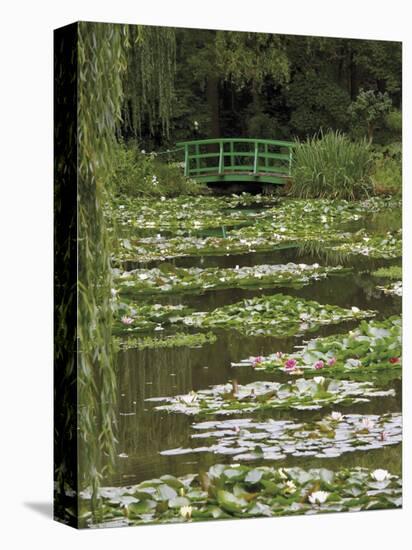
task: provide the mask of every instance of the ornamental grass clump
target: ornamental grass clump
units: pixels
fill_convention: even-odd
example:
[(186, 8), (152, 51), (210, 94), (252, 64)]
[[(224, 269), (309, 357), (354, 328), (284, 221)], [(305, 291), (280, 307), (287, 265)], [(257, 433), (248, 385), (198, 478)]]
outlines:
[(371, 173), (373, 165), (370, 147), (366, 140), (356, 142), (352, 142), (343, 133), (331, 131), (325, 134), (321, 133), (312, 137), (301, 143), (297, 143), (293, 151), (291, 194), (301, 198), (338, 198), (352, 200), (368, 195), (372, 189)]

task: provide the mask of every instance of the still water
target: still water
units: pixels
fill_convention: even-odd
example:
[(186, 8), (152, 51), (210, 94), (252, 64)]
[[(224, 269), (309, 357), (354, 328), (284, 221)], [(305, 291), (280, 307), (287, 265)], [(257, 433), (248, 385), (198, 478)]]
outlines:
[[(253, 355), (267, 355), (276, 351), (291, 352), (295, 346), (313, 337), (347, 331), (356, 326), (356, 322), (346, 322), (336, 325), (330, 325), (303, 336), (280, 338), (242, 335), (233, 330), (216, 330), (217, 341), (200, 349), (183, 348), (132, 350), (117, 353), (118, 384), (118, 455), (113, 474), (103, 481), (105, 485), (127, 485), (166, 474), (179, 475), (206, 470), (214, 463), (230, 462), (232, 457), (205, 452), (162, 457), (161, 452), (169, 449), (194, 447), (192, 423), (193, 417), (153, 410), (157, 403), (145, 401), (149, 398), (169, 396), (204, 389), (211, 385), (224, 383), (234, 379), (243, 384), (258, 380), (285, 380), (285, 374), (256, 372), (249, 368), (234, 368), (230, 365)], [(378, 319), (401, 313), (401, 298), (384, 294), (376, 288), (376, 279), (369, 273), (378, 267), (400, 263), (395, 260), (375, 260), (359, 255), (349, 255), (344, 261), (344, 265), (353, 268), (349, 273), (334, 275), (301, 288), (231, 289), (157, 296), (152, 302), (188, 305), (198, 311), (207, 311), (248, 298), (265, 294), (285, 293), (326, 304), (376, 310)], [(297, 245), (266, 253), (177, 258), (171, 262), (180, 267), (228, 267), (288, 263), (318, 263), (322, 265), (338, 265), (343, 259), (327, 256), (320, 250), (309, 253)], [(344, 454), (337, 458), (289, 457), (276, 463), (262, 459), (254, 461), (255, 465), (318, 467), (331, 468), (361, 466), (389, 469), (393, 474), (401, 472), (401, 445), (395, 445), (366, 452), (358, 451)], [(372, 398), (370, 402), (338, 408), (344, 413), (380, 414), (401, 411), (401, 381), (394, 381), (384, 387), (396, 389), (396, 397)], [(318, 420), (333, 409), (324, 408), (320, 411), (275, 410), (248, 414), (246, 418), (261, 419)], [(352, 224), (351, 231), (364, 227), (370, 232), (382, 232), (400, 227), (401, 214), (395, 216), (390, 212)]]

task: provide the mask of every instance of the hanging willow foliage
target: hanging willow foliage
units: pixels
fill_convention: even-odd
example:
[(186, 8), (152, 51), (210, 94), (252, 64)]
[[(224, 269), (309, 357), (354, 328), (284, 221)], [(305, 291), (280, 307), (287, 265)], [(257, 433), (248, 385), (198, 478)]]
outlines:
[(270, 77), (282, 85), (289, 81), (289, 64), (285, 47), (280, 37), (276, 35), (250, 32), (218, 31), (216, 35), (216, 52), (217, 66), (227, 80), (231, 81), (240, 89), (250, 82), (257, 91), (263, 85), (265, 78)]
[(79, 23), (78, 48), (78, 286), (78, 320), (77, 325), (78, 347), (78, 399), (79, 461), (80, 483), (90, 484), (95, 496), (101, 478), (115, 459), (115, 431), (116, 376), (113, 361), (111, 326), (112, 320), (110, 299), (112, 286), (110, 263), (110, 248), (103, 213), (103, 205), (107, 197), (108, 187), (107, 177), (114, 143), (115, 129), (120, 120), (123, 94), (122, 85), (122, 76), (126, 68), (126, 58), (125, 49), (128, 43), (128, 27), (113, 24)]
[(130, 26), (130, 47), (128, 51), (128, 69), (125, 80), (125, 121), (126, 125), (136, 137), (141, 136), (144, 124), (151, 134), (155, 132), (157, 124), (160, 123), (162, 133), (168, 136), (174, 93), (174, 81), (176, 66), (176, 50), (175, 29), (149, 26)]

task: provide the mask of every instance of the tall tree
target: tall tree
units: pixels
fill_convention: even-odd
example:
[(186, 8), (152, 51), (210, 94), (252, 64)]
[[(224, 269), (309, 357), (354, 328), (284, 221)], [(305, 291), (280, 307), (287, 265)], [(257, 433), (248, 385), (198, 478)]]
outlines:
[(173, 28), (149, 26), (129, 26), (130, 45), (127, 56), (128, 66), (125, 80), (126, 124), (135, 136), (141, 136), (143, 128), (153, 135), (158, 131), (168, 136), (174, 95), (174, 84), (176, 64), (176, 45), (175, 32)]

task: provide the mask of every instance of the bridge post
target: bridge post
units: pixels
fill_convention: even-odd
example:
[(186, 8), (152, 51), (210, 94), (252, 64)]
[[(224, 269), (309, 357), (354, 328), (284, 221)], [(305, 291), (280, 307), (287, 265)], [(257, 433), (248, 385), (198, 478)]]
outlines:
[(185, 153), (185, 163), (184, 174), (187, 178), (189, 175), (189, 153), (188, 148), (189, 148), (188, 144), (186, 144), (184, 145)]
[(254, 159), (254, 174), (257, 174), (258, 172), (258, 147), (259, 145), (257, 141), (255, 141)]
[(223, 154), (224, 150), (224, 144), (221, 140), (219, 143), (220, 147), (219, 158), (219, 175), (223, 173), (224, 165), (224, 158)]
[(200, 152), (199, 150), (199, 146), (197, 143), (195, 146), (196, 162), (196, 166), (197, 174), (199, 174), (200, 164), (200, 160), (199, 156)]

